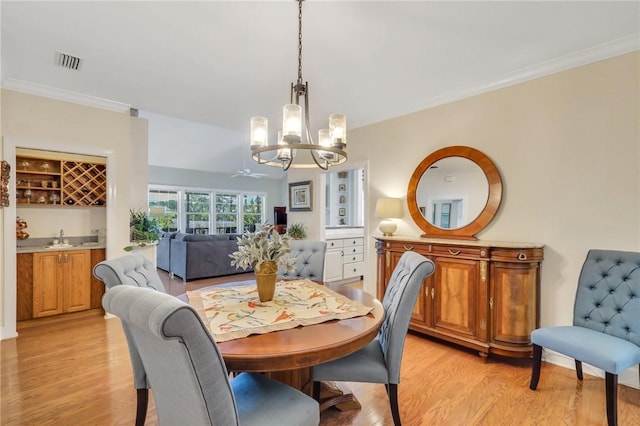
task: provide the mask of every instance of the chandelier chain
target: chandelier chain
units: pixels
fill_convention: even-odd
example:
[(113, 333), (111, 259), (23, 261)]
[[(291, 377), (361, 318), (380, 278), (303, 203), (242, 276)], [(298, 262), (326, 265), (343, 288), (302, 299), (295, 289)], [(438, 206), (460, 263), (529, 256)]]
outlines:
[(297, 83), (301, 85), (302, 83), (302, 1), (304, 0), (299, 0), (298, 27), (298, 79)]

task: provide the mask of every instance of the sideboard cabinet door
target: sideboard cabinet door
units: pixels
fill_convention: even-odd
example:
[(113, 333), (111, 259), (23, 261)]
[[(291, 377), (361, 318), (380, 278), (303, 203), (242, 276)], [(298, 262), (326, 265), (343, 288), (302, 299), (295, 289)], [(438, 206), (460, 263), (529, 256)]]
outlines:
[(527, 356), (531, 348), (530, 333), (539, 326), (539, 299), (541, 251), (529, 251), (517, 250), (512, 252), (501, 251), (491, 254), (498, 260), (491, 262), (491, 285), (489, 302), (492, 319), (491, 323), (490, 342), (494, 353), (502, 354), (505, 350), (511, 352), (518, 351)]
[(478, 314), (479, 284), (479, 262), (471, 260), (439, 258), (435, 258), (435, 267), (433, 300), (434, 326), (438, 331), (454, 335), (458, 335), (463, 338), (478, 338), (479, 334)]

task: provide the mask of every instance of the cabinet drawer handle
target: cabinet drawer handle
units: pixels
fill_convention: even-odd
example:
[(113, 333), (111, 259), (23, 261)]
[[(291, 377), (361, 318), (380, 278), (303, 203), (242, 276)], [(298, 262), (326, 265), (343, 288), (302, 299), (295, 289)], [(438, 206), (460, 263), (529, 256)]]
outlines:
[(412, 251), (414, 247), (413, 246), (409, 247), (408, 247), (404, 245), (403, 244), (403, 249), (404, 247), (405, 251)]
[(456, 250), (448, 249), (448, 252), (453, 255), (457, 255), (461, 253), (461, 250)]
[(524, 253), (520, 253), (518, 256), (518, 260), (525, 261), (523, 260), (527, 260), (527, 255)]

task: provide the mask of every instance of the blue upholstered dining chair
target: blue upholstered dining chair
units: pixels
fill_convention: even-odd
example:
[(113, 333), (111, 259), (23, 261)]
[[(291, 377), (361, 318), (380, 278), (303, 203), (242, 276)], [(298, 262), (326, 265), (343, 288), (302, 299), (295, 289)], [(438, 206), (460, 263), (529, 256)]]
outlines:
[(172, 296), (149, 289), (130, 286), (117, 286), (107, 291), (103, 299), (103, 305), (106, 311), (118, 316), (127, 327), (140, 355), (151, 384), (160, 425), (275, 425), (317, 425), (319, 421), (319, 406), (315, 400), (297, 390), (258, 373), (242, 373), (231, 380), (217, 345), (193, 307)]
[(320, 400), (320, 381), (339, 381), (381, 383), (385, 384), (395, 426), (401, 425), (398, 403), (398, 385), (400, 381), (400, 371), (404, 345), (410, 319), (423, 281), (434, 272), (434, 265), (432, 261), (415, 252), (407, 251), (401, 257), (392, 274), (382, 302), (385, 313), (385, 318), (376, 338), (365, 347), (347, 356), (315, 366), (312, 373), (314, 398)]
[(577, 379), (583, 380), (582, 362), (604, 370), (605, 374), (606, 409), (609, 426), (617, 425), (617, 390), (618, 374), (631, 367), (640, 364), (640, 253), (609, 250), (589, 250), (578, 280), (578, 285), (574, 305), (573, 326), (561, 326), (541, 328), (533, 331), (531, 337), (533, 345), (533, 359), (530, 389), (535, 390), (539, 381), (543, 347), (575, 359)]
[[(120, 257), (103, 261), (97, 264), (93, 270), (94, 276), (104, 282), (105, 286), (109, 289), (119, 285), (126, 285), (151, 288), (165, 294), (165, 289), (156, 269), (150, 260), (140, 253), (131, 253)], [(148, 392), (149, 384), (146, 373), (138, 352), (133, 342), (127, 326), (123, 322), (123, 328), (128, 344), (137, 397), (136, 426), (143, 426), (145, 422), (148, 403)]]
[(288, 279), (307, 278), (314, 281), (322, 282), (324, 275), (324, 267), (326, 248), (327, 244), (323, 241), (301, 240), (290, 240), (291, 251), (290, 256), (295, 258), (295, 271), (287, 274), (285, 270), (279, 269), (278, 274), (278, 279)]

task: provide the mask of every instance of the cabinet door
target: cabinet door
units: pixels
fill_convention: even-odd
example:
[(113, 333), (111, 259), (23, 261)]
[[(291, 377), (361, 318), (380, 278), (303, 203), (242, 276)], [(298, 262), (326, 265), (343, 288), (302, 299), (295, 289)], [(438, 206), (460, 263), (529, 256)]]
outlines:
[[(102, 308), (102, 305), (101, 301), (105, 291), (105, 287), (104, 283), (100, 280), (96, 278), (91, 273), (91, 297), (90, 308), (95, 309)], [(105, 249), (91, 249), (91, 263), (90, 270), (92, 271), (95, 265), (100, 262), (106, 259), (106, 253)]]
[(327, 250), (325, 257), (324, 276), (324, 281), (330, 281), (341, 280), (343, 272), (342, 249), (336, 250)]
[(64, 312), (75, 312), (89, 309), (91, 300), (91, 262), (90, 250), (79, 250), (77, 251), (68, 251), (64, 252)]
[(490, 303), (492, 319), (491, 340), (495, 343), (530, 345), (530, 334), (537, 326), (538, 311), (537, 300), (539, 277), (539, 268), (537, 263), (515, 263), (493, 262), (491, 273), (491, 287)]
[(33, 272), (33, 253), (19, 253), (17, 256), (17, 303), (16, 320), (19, 321), (31, 319), (33, 318)]
[(63, 313), (63, 260), (64, 252), (33, 253), (33, 317), (35, 318), (59, 314)]
[(474, 260), (438, 258), (434, 261), (436, 265), (433, 283), (434, 290), (432, 294), (433, 300), (433, 325), (438, 330), (466, 338), (477, 338), (479, 331), (478, 321), (479, 313), (479, 262)]

